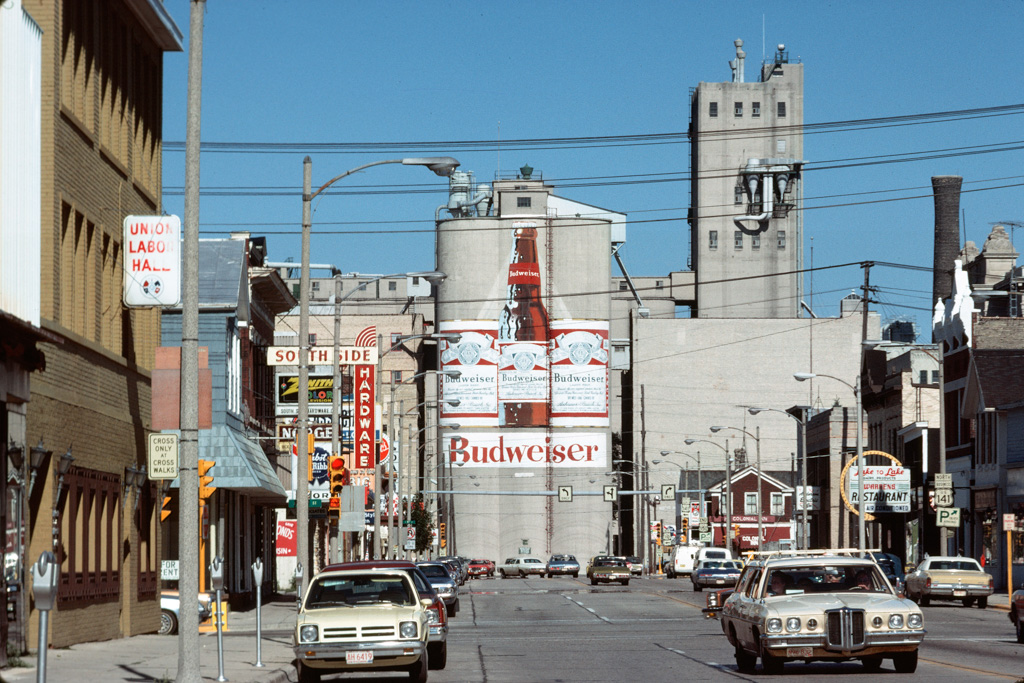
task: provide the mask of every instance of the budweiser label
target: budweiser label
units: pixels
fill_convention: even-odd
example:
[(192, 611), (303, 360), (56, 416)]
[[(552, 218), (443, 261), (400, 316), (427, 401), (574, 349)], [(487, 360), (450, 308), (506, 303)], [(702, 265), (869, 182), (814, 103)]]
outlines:
[(537, 263), (514, 263), (509, 265), (508, 284), (524, 285), (522, 284), (540, 286), (541, 280), (539, 267)]
[(527, 342), (502, 343), (498, 369), (498, 402), (513, 402), (546, 403), (548, 399), (547, 344)]
[(551, 425), (556, 426), (607, 426), (609, 422), (608, 366), (609, 358), (608, 323), (603, 321), (559, 320), (551, 322)]
[(461, 336), (458, 342), (443, 339), (439, 339), (441, 368), (446, 371), (458, 371), (459, 377), (441, 374), (441, 424), (462, 424), (476, 426), (498, 426), (498, 400), (497, 393), (499, 356), (497, 335), (498, 321), (451, 321), (439, 323), (439, 332), (457, 333)]
[(587, 432), (561, 432), (549, 433), (541, 431), (511, 430), (467, 433), (443, 438), (444, 453), (449, 463), (466, 467), (544, 468), (548, 467), (571, 468), (608, 468), (607, 433)]

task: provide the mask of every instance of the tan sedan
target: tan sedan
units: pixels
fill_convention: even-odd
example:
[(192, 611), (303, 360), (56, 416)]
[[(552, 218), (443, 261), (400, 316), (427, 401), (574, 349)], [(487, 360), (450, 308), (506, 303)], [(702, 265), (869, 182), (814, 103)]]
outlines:
[(965, 607), (970, 607), (976, 602), (980, 608), (986, 608), (988, 597), (993, 591), (993, 577), (985, 572), (977, 561), (971, 558), (944, 556), (926, 557), (915, 571), (906, 576), (905, 595), (923, 606), (927, 606), (932, 599), (945, 600), (960, 600)]

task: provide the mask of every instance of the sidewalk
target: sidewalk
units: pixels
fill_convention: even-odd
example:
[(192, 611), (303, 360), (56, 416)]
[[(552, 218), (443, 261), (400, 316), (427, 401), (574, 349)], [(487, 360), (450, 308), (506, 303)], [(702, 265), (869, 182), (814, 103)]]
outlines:
[[(46, 680), (54, 682), (77, 681), (131, 682), (148, 681), (174, 681), (177, 673), (179, 638), (147, 634), (122, 639), (75, 645), (67, 649), (48, 650), (46, 660)], [(262, 637), (261, 658), (264, 668), (256, 668), (256, 609), (230, 612), (228, 616), (228, 631), (223, 632), (224, 674), (231, 683), (295, 683), (297, 676), (293, 663), (292, 642), (295, 619), (295, 602), (293, 597), (281, 596), (276, 601), (263, 605), (261, 624)], [(216, 681), (219, 675), (217, 636), (216, 632), (199, 634), (200, 673), (204, 680)], [(34, 683), (37, 677), (36, 656), (26, 656), (21, 659), (30, 666), (8, 668), (0, 672), (0, 681), (7, 683)]]

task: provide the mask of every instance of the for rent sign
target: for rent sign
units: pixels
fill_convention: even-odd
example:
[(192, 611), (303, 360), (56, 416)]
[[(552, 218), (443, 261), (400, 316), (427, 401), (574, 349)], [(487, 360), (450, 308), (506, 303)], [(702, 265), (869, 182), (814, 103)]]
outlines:
[(130, 307), (150, 307), (175, 306), (181, 302), (181, 255), (180, 251), (181, 237), (180, 219), (176, 216), (131, 216), (126, 217), (123, 224), (125, 252), (123, 257), (124, 267), (124, 304)]

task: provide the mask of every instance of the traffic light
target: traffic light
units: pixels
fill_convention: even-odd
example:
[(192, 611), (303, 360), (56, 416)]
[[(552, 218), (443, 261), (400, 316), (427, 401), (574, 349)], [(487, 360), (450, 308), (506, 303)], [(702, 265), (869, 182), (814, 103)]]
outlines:
[(684, 517), (681, 521), (680, 535), (679, 540), (679, 544), (684, 544), (688, 542), (689, 526), (689, 520)]
[(446, 526), (445, 522), (439, 522), (439, 543), (442, 548), (446, 547)]
[(348, 472), (345, 468), (345, 460), (342, 456), (335, 455), (330, 458), (328, 465), (331, 497), (330, 502), (330, 508), (333, 509), (340, 507), (340, 498), (343, 488), (346, 484), (348, 479)]
[(210, 498), (216, 489), (216, 487), (211, 485), (214, 479), (212, 475), (206, 473), (215, 465), (215, 461), (203, 460), (198, 460), (199, 486), (199, 495), (200, 503), (203, 504)]
[(662, 531), (660, 522), (652, 522), (652, 534), (653, 540), (655, 544), (660, 545), (661, 541), (661, 531)]
[(162, 496), (161, 515), (161, 522), (166, 520), (169, 515), (173, 512), (169, 507), (171, 500), (171, 496), (169, 495)]

